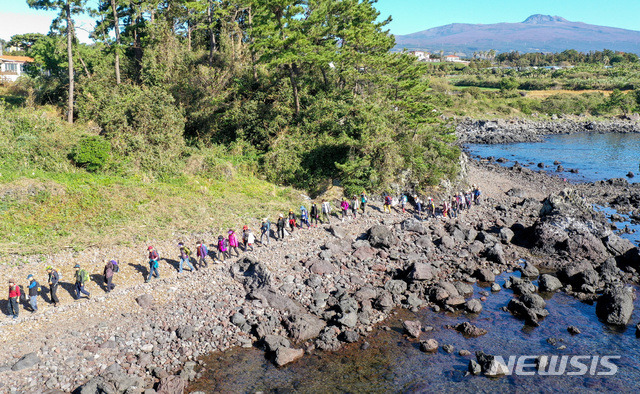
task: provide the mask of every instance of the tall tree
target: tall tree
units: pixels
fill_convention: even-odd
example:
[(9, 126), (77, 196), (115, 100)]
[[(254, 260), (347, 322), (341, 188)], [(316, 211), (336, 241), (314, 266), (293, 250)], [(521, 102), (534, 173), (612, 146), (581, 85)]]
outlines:
[(67, 119), (69, 123), (73, 123), (74, 111), (74, 80), (73, 57), (73, 33), (74, 29), (72, 16), (83, 13), (86, 0), (27, 0), (28, 5), (32, 8), (43, 10), (52, 10), (60, 12), (52, 24), (52, 28), (57, 27), (63, 19), (66, 23), (67, 49), (68, 73), (69, 82), (68, 93), (68, 106)]

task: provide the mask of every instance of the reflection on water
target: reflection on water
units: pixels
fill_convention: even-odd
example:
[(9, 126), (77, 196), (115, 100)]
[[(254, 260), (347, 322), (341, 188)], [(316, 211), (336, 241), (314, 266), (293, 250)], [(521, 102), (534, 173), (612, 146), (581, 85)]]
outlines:
[[(512, 161), (507, 165), (511, 165), (516, 161), (522, 164), (542, 162), (547, 166), (546, 170), (555, 173), (556, 168), (553, 161), (559, 161), (565, 170), (558, 175), (572, 181), (585, 182), (624, 177), (631, 171), (636, 175), (630, 182), (640, 182), (640, 134), (636, 133), (623, 134), (617, 133), (601, 134), (579, 133), (578, 134), (546, 136), (544, 142), (532, 143), (497, 144), (493, 145), (479, 144), (468, 145), (468, 149), (470, 153), (484, 157), (502, 157)], [(578, 169), (578, 174), (568, 173), (569, 169)]]
[[(263, 352), (256, 349), (235, 349), (227, 353), (211, 355), (206, 361), (208, 365), (203, 379), (190, 386), (190, 391), (201, 390), (207, 392), (254, 392), (258, 391), (279, 392), (401, 392), (405, 391), (446, 392), (550, 391), (573, 392), (627, 392), (640, 390), (640, 339), (636, 339), (634, 326), (639, 320), (638, 301), (629, 328), (621, 330), (611, 328), (599, 322), (595, 315), (595, 306), (582, 303), (562, 293), (548, 295), (547, 308), (550, 313), (541, 323), (540, 327), (525, 327), (521, 321), (501, 310), (514, 295), (509, 289), (496, 293), (491, 293), (483, 304), (483, 311), (478, 315), (438, 313), (426, 308), (415, 315), (403, 309), (386, 322), (391, 330), (376, 329), (366, 340), (372, 345), (366, 350), (361, 349), (362, 342), (349, 345), (339, 352), (322, 352), (307, 356), (291, 365), (278, 369), (265, 359)], [(615, 362), (619, 369), (615, 376), (507, 376), (496, 380), (480, 376), (465, 376), (468, 362), (477, 350), (507, 358), (511, 355), (621, 355), (621, 359)], [(420, 353), (418, 341), (406, 339), (402, 332), (402, 320), (417, 318), (434, 330), (423, 333), (423, 339), (434, 338), (441, 344), (452, 344), (455, 348), (454, 354), (447, 354), (441, 348), (434, 354)], [(488, 330), (488, 334), (478, 338), (467, 338), (444, 326), (466, 321)], [(569, 325), (577, 326), (583, 333), (572, 336), (566, 331)], [(470, 350), (472, 356), (461, 356), (457, 353), (462, 349)], [(490, 289), (474, 286), (475, 297), (481, 297), (477, 292)], [(557, 339), (555, 346), (547, 342), (548, 337)], [(502, 285), (507, 274), (496, 279)]]

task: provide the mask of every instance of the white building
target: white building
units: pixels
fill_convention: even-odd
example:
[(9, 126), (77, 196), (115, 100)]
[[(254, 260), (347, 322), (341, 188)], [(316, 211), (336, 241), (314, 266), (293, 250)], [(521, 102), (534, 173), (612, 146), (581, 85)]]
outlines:
[(447, 62), (460, 62), (460, 57), (455, 55), (447, 55), (444, 60)]
[(0, 83), (11, 82), (15, 82), (21, 75), (25, 73), (27, 64), (33, 62), (32, 58), (24, 56), (18, 56), (0, 55)]
[(426, 62), (430, 61), (430, 53), (421, 51), (411, 51), (410, 53), (415, 56), (417, 57), (418, 61), (426, 61)]

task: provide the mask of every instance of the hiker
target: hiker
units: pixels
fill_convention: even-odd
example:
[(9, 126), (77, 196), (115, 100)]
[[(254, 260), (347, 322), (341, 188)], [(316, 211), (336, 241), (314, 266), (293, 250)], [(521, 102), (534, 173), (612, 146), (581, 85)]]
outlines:
[(428, 197), (428, 206), (427, 206), (430, 213), (431, 217), (435, 218), (436, 216), (436, 209), (434, 201), (432, 197)]
[(149, 274), (145, 282), (149, 282), (154, 275), (157, 278), (159, 278), (159, 270), (158, 272), (159, 264), (159, 256), (157, 252), (153, 247), (154, 246), (150, 246), (148, 247), (149, 253), (149, 268), (150, 266)]
[(392, 200), (391, 196), (385, 193), (384, 197), (383, 212), (387, 212), (388, 210), (389, 215), (391, 212), (391, 208)]
[(357, 211), (359, 207), (359, 201), (355, 194), (354, 196), (353, 194), (352, 199), (350, 205), (351, 210), (353, 215), (353, 218), (356, 219), (357, 217)]
[(236, 257), (239, 257), (238, 245), (238, 241), (237, 237), (235, 233), (231, 228), (228, 232), (229, 253), (229, 256), (231, 256), (231, 248), (232, 250), (232, 247), (236, 254)]
[(291, 229), (291, 232), (292, 234), (296, 226), (296, 218), (295, 214), (292, 209), (289, 210), (288, 219), (288, 223)]
[(201, 268), (207, 268), (208, 266), (206, 259), (208, 255), (208, 250), (204, 241), (198, 241), (196, 245), (197, 261)]
[(311, 228), (310, 227), (310, 225), (308, 217), (308, 213), (305, 207), (303, 206), (300, 207), (301, 212), (300, 217), (300, 228), (302, 228), (302, 225), (305, 224), (307, 225), (307, 229)]
[(260, 239), (261, 245), (265, 246), (264, 245), (264, 238), (266, 234), (267, 245), (271, 244), (270, 243), (270, 228), (271, 224), (268, 218), (264, 218), (261, 225), (261, 235)]
[[(311, 225), (317, 228), (319, 216), (318, 208), (315, 202), (313, 202), (311, 206), (310, 214), (311, 216)], [(313, 224), (315, 220), (315, 225), (313, 225)]]
[(85, 271), (87, 270), (81, 269), (81, 265), (77, 264), (74, 266), (75, 272), (75, 289), (76, 299), (80, 299), (82, 294), (86, 294), (88, 299), (91, 299), (91, 294), (85, 289), (85, 285), (90, 279), (90, 275)]
[(50, 265), (46, 267), (46, 271), (48, 274), (48, 282), (50, 293), (50, 297), (51, 301), (56, 308), (59, 304), (59, 300), (56, 293), (59, 285), (60, 276), (58, 272)]
[(32, 313), (38, 311), (37, 304), (37, 298), (40, 288), (39, 284), (35, 279), (31, 273), (26, 277), (29, 282), (28, 289), (29, 298), (29, 302), (31, 309)]
[(474, 188), (473, 191), (474, 201), (476, 205), (479, 205), (480, 203), (480, 198), (481, 192), (478, 187), (474, 184), (473, 187)]
[(324, 224), (324, 220), (326, 220), (330, 225), (330, 219), (331, 207), (330, 203), (323, 199), (321, 207), (322, 211), (322, 216), (323, 220), (321, 220), (321, 223)]
[(340, 205), (342, 210), (342, 219), (343, 223), (344, 221), (347, 216), (349, 207), (349, 203), (346, 201), (344, 197), (343, 197)]
[(279, 240), (283, 240), (284, 238), (284, 229), (286, 225), (285, 218), (284, 220), (283, 214), (279, 214), (279, 216), (278, 220), (276, 224), (277, 228), (277, 234), (276, 239)]
[(472, 197), (471, 190), (467, 190), (465, 197), (466, 209), (470, 209), (472, 200)]
[(186, 263), (189, 268), (191, 272), (194, 272), (195, 270), (190, 260), (191, 258), (191, 252), (189, 248), (185, 246), (183, 242), (179, 242), (178, 247), (179, 245), (179, 256), (180, 260), (178, 273), (182, 273), (183, 271), (183, 264)]
[(230, 257), (228, 253), (227, 247), (227, 243), (228, 241), (221, 235), (219, 235), (218, 240), (218, 252), (219, 254), (217, 259), (224, 263), (226, 259)]
[(400, 197), (400, 201), (403, 214), (404, 212), (405, 214), (405, 206), (407, 202), (407, 198), (406, 194), (402, 194)]
[(365, 214), (366, 206), (368, 199), (365, 192), (364, 191), (361, 193), (360, 200), (360, 202), (363, 216)]
[(414, 204), (415, 202), (418, 217), (421, 218), (422, 216), (422, 202), (418, 195), (415, 195), (413, 196), (414, 200)]
[(9, 314), (14, 318), (12, 319), (17, 319), (19, 315), (19, 299), (21, 295), (20, 287), (16, 283), (13, 279), (8, 280), (9, 286), (9, 291), (8, 308)]
[(117, 286), (113, 284), (113, 274), (117, 273), (118, 262), (114, 260), (110, 260), (112, 261), (107, 261), (107, 263), (104, 267), (104, 283), (106, 287), (107, 294)]
[(250, 230), (247, 225), (243, 226), (243, 231), (242, 238), (244, 247), (244, 251), (247, 252), (249, 248), (253, 251), (253, 243), (255, 242), (255, 238), (251, 230)]
[(457, 201), (455, 196), (452, 196), (450, 207), (450, 216), (453, 218), (457, 218), (458, 214), (457, 209)]

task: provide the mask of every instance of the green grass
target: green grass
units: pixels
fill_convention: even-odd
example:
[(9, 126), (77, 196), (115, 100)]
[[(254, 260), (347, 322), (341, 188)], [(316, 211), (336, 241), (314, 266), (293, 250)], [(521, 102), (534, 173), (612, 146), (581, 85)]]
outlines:
[(116, 157), (111, 159), (117, 164), (100, 173), (91, 173), (74, 165), (67, 156), (75, 144), (87, 135), (95, 135), (87, 125), (68, 125), (44, 109), (22, 109), (0, 104), (0, 257), (9, 254), (49, 254), (68, 248), (79, 250), (89, 247), (144, 242), (148, 240), (174, 238), (179, 235), (209, 231), (222, 233), (229, 228), (238, 228), (245, 224), (257, 227), (260, 219), (300, 206), (301, 193), (291, 188), (278, 187), (255, 176), (251, 166), (218, 146), (207, 148), (189, 148), (184, 157), (177, 159), (174, 173), (147, 173), (133, 167), (130, 162)]

